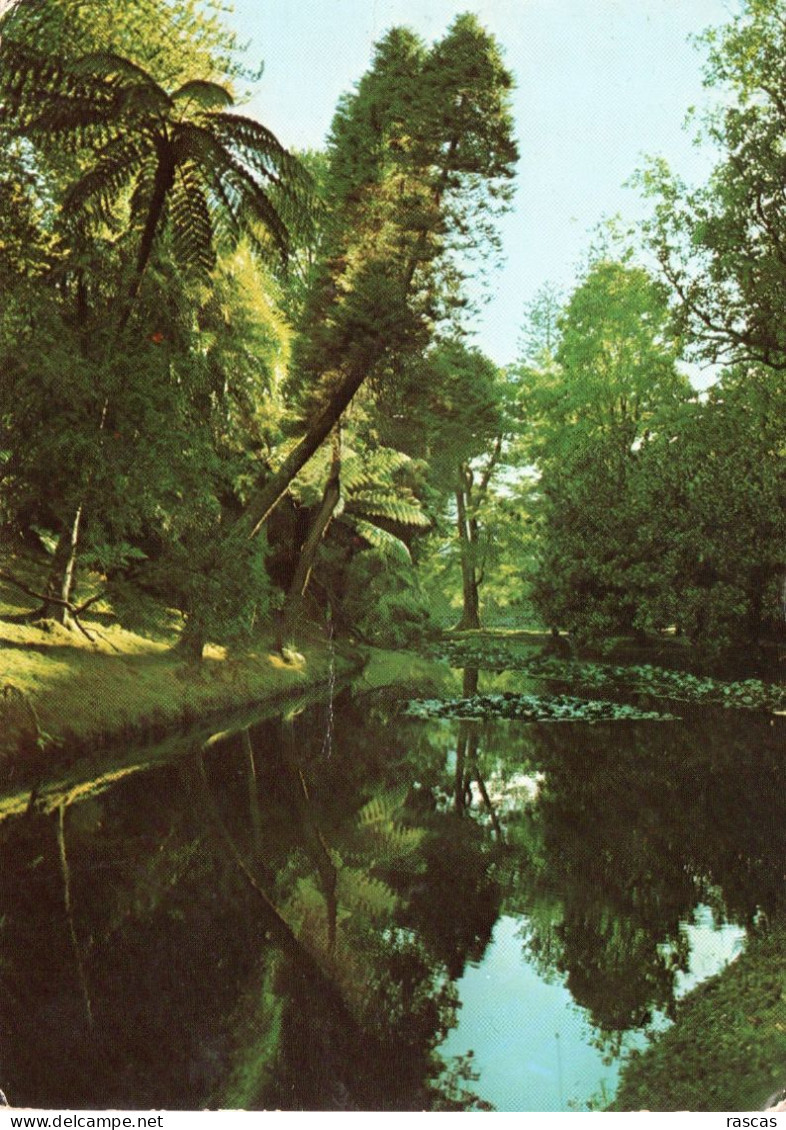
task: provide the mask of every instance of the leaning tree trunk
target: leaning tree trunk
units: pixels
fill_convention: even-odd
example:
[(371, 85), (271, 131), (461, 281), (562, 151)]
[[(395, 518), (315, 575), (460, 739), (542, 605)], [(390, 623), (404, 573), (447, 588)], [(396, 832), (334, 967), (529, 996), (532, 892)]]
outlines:
[(340, 499), (341, 442), (340, 437), (340, 424), (337, 424), (333, 432), (333, 448), (331, 465), (319, 508), (302, 546), (297, 565), (287, 595), (284, 608), (285, 625), (289, 631), (302, 619), (304, 607), (304, 599), (319, 548), (326, 534)]
[(296, 476), (321, 446), (338, 422), (368, 375), (385, 352), (384, 346), (378, 341), (348, 368), (344, 377), (303, 437), (282, 463), (276, 472), (259, 487), (249, 500), (244, 513), (240, 520), (242, 528), (250, 538), (257, 534), (281, 499)]
[[(325, 366), (335, 383), (322, 409), (309, 424), (307, 431), (273, 474), (268, 477), (251, 493), (237, 527), (242, 536), (253, 538), (264, 525), (296, 476), (318, 450), (340, 420), (356, 394), (377, 365), (389, 353), (390, 343), (382, 331), (361, 331), (361, 341), (354, 327), (348, 326), (341, 340), (325, 359)], [(434, 257), (435, 252), (429, 249), (429, 242), (442, 225), (437, 223), (432, 229), (421, 227), (415, 236), (415, 242), (395, 283), (400, 296), (409, 301), (418, 269)], [(439, 212), (449, 184), (463, 134), (457, 131), (451, 135), (444, 151), (444, 159), (433, 187), (433, 207)], [(458, 109), (462, 107), (465, 97), (463, 93), (459, 99)]]
[[(240, 526), (251, 537), (256, 535), (285, 494), (294, 478), (316, 452), (342, 417), (355, 395), (377, 364), (388, 352), (388, 345), (383, 335), (372, 334), (367, 339), (364, 347), (359, 347), (353, 336), (354, 353), (333, 362), (330, 368), (337, 372), (341, 370), (343, 361), (343, 376), (329, 397), (323, 409), (314, 420), (303, 437), (272, 476), (261, 485), (248, 501)], [(400, 281), (403, 292), (409, 296), (419, 266), (425, 260), (429, 233), (422, 229), (417, 236), (416, 243), (404, 267)], [(445, 161), (434, 189), (433, 204), (439, 210), (450, 179), (450, 162), (454, 159), (460, 140), (459, 135), (453, 135), (447, 147)]]

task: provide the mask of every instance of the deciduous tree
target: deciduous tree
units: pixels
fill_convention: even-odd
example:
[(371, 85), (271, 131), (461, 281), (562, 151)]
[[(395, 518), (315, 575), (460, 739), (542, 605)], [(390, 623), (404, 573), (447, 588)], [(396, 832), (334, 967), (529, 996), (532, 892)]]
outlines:
[(782, 314), (786, 292), (786, 211), (783, 140), (786, 129), (786, 17), (780, 0), (746, 0), (741, 13), (722, 28), (710, 31), (702, 38), (708, 53), (704, 84), (720, 91), (719, 105), (705, 124), (706, 138), (721, 154), (707, 185), (693, 190), (673, 174), (663, 160), (651, 161), (639, 180), (655, 204), (654, 214), (645, 231), (674, 294), (679, 324), (702, 356), (721, 361), (755, 361), (782, 371), (786, 368), (786, 331)]

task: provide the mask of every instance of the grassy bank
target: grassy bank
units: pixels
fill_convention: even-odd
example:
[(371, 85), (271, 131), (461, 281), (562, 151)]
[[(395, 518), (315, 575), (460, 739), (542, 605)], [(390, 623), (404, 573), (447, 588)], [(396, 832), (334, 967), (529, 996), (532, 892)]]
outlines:
[(781, 927), (752, 938), (743, 954), (727, 968), (689, 994), (680, 1005), (676, 1023), (657, 1038), (646, 1051), (634, 1054), (625, 1070), (614, 1104), (609, 1109), (616, 1111), (760, 1111), (768, 1097), (786, 1083), (786, 928)]
[[(451, 674), (445, 665), (410, 654), (329, 643), (317, 629), (280, 654), (271, 635), (232, 650), (208, 644), (201, 664), (187, 663), (174, 649), (179, 627), (176, 616), (148, 601), (120, 607), (123, 627), (108, 599), (96, 604), (82, 620), (89, 636), (48, 621), (32, 623), (14, 622), (36, 602), (16, 588), (0, 579), (0, 816), (25, 810), (34, 789), (39, 807), (51, 807), (80, 791), (106, 787), (117, 775), (136, 770), (151, 759), (174, 757), (196, 741), (210, 740), (217, 727), (240, 727), (278, 709), (286, 700), (311, 693), (364, 671), (359, 685), (377, 689), (393, 684), (436, 687)], [(2, 563), (33, 590), (43, 590), (47, 560), (18, 552)]]
[[(361, 668), (363, 660), (358, 654), (330, 645), (316, 634), (283, 655), (277, 652), (272, 638), (261, 637), (245, 647), (229, 649), (208, 644), (201, 664), (186, 663), (172, 648), (177, 636), (163, 614), (153, 629), (130, 631), (115, 621), (111, 604), (97, 604), (83, 619), (91, 638), (52, 622), (16, 623), (12, 618), (30, 609), (33, 601), (9, 584), (0, 582), (0, 793), (58, 774), (76, 759), (90, 758), (98, 765), (110, 744), (155, 740), (196, 721), (262, 703), (273, 703)], [(16, 557), (12, 564), (14, 573), (40, 592), (42, 565)]]

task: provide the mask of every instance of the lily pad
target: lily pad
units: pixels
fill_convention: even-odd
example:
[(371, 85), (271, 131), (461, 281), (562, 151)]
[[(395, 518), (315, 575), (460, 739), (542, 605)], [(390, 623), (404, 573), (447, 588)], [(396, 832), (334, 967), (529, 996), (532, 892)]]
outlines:
[(612, 665), (565, 659), (519, 651), (515, 646), (497, 640), (490, 644), (460, 640), (444, 642), (442, 656), (454, 666), (476, 666), (483, 669), (522, 671), (531, 676), (571, 684), (584, 689), (600, 689), (633, 691), (654, 697), (699, 704), (718, 704), (728, 708), (745, 709), (762, 709), (778, 713), (786, 709), (786, 688), (753, 678), (735, 682), (729, 682), (688, 672), (649, 665)]
[(633, 706), (608, 701), (583, 699), (564, 695), (544, 696), (506, 692), (494, 694), (482, 694), (450, 700), (423, 699), (410, 701), (405, 710), (406, 716), (420, 718), (453, 718), (483, 721), (498, 719), (509, 719), (533, 722), (556, 721), (588, 722), (624, 720), (678, 720), (675, 715), (641, 710)]

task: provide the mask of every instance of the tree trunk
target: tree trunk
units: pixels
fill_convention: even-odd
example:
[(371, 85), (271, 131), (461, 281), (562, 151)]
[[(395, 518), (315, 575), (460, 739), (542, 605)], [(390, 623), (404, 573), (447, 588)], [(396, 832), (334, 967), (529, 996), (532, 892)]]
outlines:
[(251, 740), (250, 727), (245, 727), (240, 735), (246, 759), (246, 766), (250, 815), (252, 831), (252, 839), (255, 852), (260, 852), (263, 841), (263, 816), (259, 801), (259, 790), (254, 748)]
[(468, 517), (467, 494), (463, 485), (456, 491), (457, 519), (462, 577), (463, 603), (462, 615), (455, 630), (480, 629), (479, 607), (479, 587), (475, 559), (477, 544), (477, 522)]
[(472, 697), (478, 693), (479, 681), (479, 668), (475, 667), (468, 667), (463, 670), (462, 687), (462, 694), (464, 698)]
[[(377, 363), (389, 350), (383, 335), (371, 337), (361, 349), (353, 342), (356, 354), (344, 358), (344, 375), (319, 414), (300, 441), (273, 475), (251, 497), (240, 522), (250, 538), (256, 534), (284, 495), (294, 478), (316, 452), (341, 418), (355, 395)], [(423, 259), (429, 236), (428, 231), (421, 231), (414, 251), (407, 262), (401, 279), (405, 294), (409, 295), (419, 265)], [(450, 169), (460, 138), (454, 135), (450, 140), (444, 165), (440, 173), (434, 192), (434, 205), (439, 208), (449, 181)], [(343, 361), (340, 357), (334, 363), (335, 371), (340, 370)]]
[(325, 900), (327, 925), (326, 935), (328, 952), (333, 956), (336, 946), (338, 901), (337, 896), (338, 872), (327, 843), (314, 817), (305, 776), (299, 764), (294, 741), (293, 724), (284, 721), (281, 728), (281, 762), (290, 781), (293, 806), (302, 832), (306, 841), (306, 850), (317, 871)]
[[(83, 513), (83, 504), (79, 504), (70, 526), (64, 526), (57, 544), (45, 591), (46, 596), (50, 596), (61, 602), (72, 603), (72, 595), (74, 584), (81, 522)], [(69, 629), (75, 626), (73, 617), (67, 606), (61, 603), (50, 603), (45, 601), (40, 613), (41, 617), (51, 618)]]
[(319, 548), (326, 534), (340, 499), (340, 476), (341, 464), (340, 425), (336, 424), (333, 434), (333, 449), (332, 460), (321, 503), (302, 546), (297, 565), (287, 595), (284, 608), (286, 628), (290, 631), (302, 616), (305, 595)]
[(481, 772), (476, 758), (472, 766), (472, 771), (484, 804), (489, 814), (494, 833), (498, 841), (502, 842), (504, 837), (502, 828), (497, 814), (493, 804), (489, 796), (486, 785)]
[(174, 650), (188, 662), (197, 662), (201, 661), (206, 640), (206, 634), (200, 618), (195, 614), (187, 614), (185, 624)]
[(454, 803), (455, 811), (462, 816), (471, 803), (471, 781), (467, 771), (467, 762), (473, 757), (472, 742), (473, 729), (466, 720), (460, 720), (458, 732), (455, 770), (454, 777)]
[(245, 513), (240, 520), (242, 528), (250, 538), (257, 533), (286, 492), (291, 482), (319, 448), (338, 422), (368, 374), (386, 350), (378, 341), (374, 347), (348, 368), (344, 377), (304, 436), (273, 475), (257, 489), (248, 502)]

